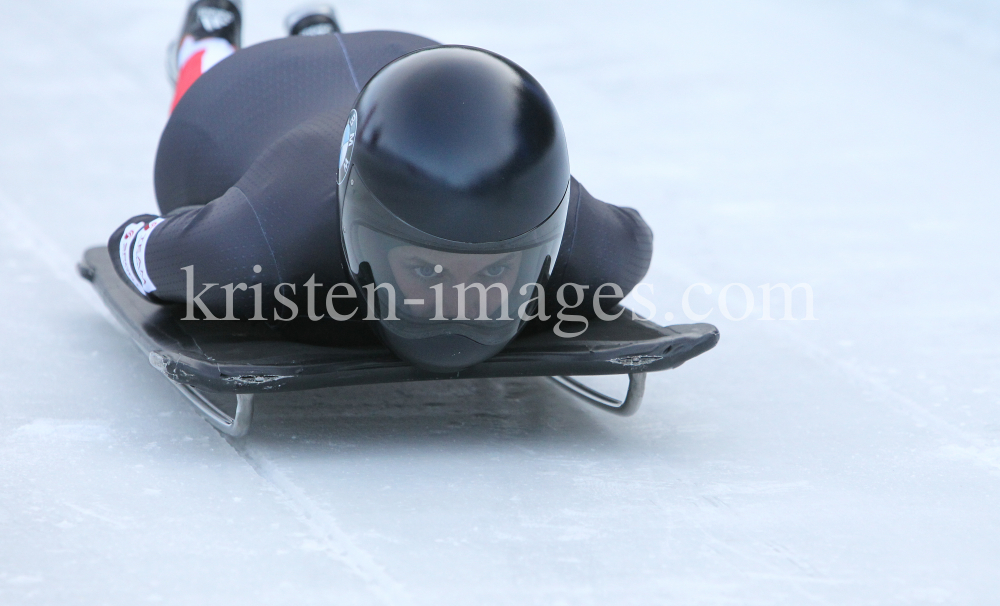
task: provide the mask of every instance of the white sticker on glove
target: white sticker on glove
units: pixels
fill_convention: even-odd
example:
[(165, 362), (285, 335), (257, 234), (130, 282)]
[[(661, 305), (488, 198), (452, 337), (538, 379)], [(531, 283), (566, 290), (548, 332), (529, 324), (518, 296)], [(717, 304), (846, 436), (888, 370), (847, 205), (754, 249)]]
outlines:
[(162, 218), (157, 218), (139, 230), (135, 237), (135, 243), (132, 250), (132, 264), (139, 283), (138, 289), (144, 293), (151, 293), (157, 289), (148, 274), (146, 266), (145, 257), (146, 244), (153, 230), (166, 219)]
[(120, 262), (126, 275), (132, 283), (138, 290), (142, 291), (142, 285), (132, 268), (132, 264), (129, 253), (131, 245), (137, 234), (146, 223), (140, 221), (136, 223), (132, 223), (126, 226), (119, 245)]

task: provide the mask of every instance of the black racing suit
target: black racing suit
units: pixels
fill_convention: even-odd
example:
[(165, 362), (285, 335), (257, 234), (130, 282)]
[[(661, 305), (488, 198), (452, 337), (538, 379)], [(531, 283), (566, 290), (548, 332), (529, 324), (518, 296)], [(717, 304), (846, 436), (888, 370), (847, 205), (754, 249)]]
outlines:
[[(182, 269), (192, 265), (196, 296), (208, 284), (263, 284), (264, 310), (274, 309), (273, 289), (282, 282), (299, 285), (293, 298), (304, 301), (304, 284), (312, 277), (326, 288), (350, 281), (340, 237), (337, 174), (341, 138), (347, 117), (361, 88), (382, 66), (411, 51), (438, 45), (434, 41), (405, 33), (379, 31), (307, 37), (292, 37), (266, 42), (239, 51), (201, 76), (178, 103), (162, 134), (155, 164), (155, 191), (163, 220), (150, 230), (144, 242), (144, 280), (136, 279), (136, 270), (121, 263), (135, 258), (120, 245), (129, 225), (158, 219), (148, 215), (131, 218), (109, 239), (109, 250), (120, 276), (146, 298), (159, 303), (184, 303), (188, 294), (188, 273)], [(588, 296), (603, 283), (617, 283), (627, 294), (647, 272), (652, 252), (652, 233), (636, 211), (597, 201), (573, 178), (565, 233), (546, 293), (550, 309), (557, 289), (563, 282), (589, 286)], [(217, 286), (206, 291), (200, 300), (219, 317), (225, 313), (227, 293)], [(248, 318), (254, 305), (252, 292), (238, 291), (233, 296), (237, 314)], [(592, 306), (582, 305), (577, 311), (586, 313)]]

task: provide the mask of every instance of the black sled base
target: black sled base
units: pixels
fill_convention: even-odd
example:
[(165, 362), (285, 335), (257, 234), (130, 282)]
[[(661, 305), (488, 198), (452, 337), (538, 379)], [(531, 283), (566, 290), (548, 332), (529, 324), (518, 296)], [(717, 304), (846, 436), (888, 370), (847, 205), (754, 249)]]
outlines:
[[(549, 377), (584, 401), (625, 417), (634, 413), (641, 403), (646, 373), (671, 369), (717, 345), (719, 331), (709, 323), (663, 327), (647, 321), (633, 319), (628, 311), (612, 322), (593, 320), (581, 336), (563, 339), (553, 333), (551, 322), (530, 325), (498, 355), (461, 372), (445, 375), (420, 370), (392, 354), (363, 321), (336, 322), (331, 320), (314, 322), (305, 318), (273, 324), (259, 321), (184, 321), (185, 306), (161, 306), (146, 302), (117, 277), (106, 247), (88, 249), (79, 267), (82, 276), (90, 281), (117, 320), (154, 367), (165, 375), (219, 431), (236, 438), (246, 434), (251, 424), (253, 394), (366, 384), (430, 380), (541, 376)], [(631, 378), (628, 394), (623, 402), (601, 394), (572, 379), (572, 375), (610, 375), (627, 374)], [(204, 396), (203, 392), (235, 394), (237, 398), (237, 411), (231, 418)], [(576, 332), (579, 328), (564, 327), (565, 332)]]

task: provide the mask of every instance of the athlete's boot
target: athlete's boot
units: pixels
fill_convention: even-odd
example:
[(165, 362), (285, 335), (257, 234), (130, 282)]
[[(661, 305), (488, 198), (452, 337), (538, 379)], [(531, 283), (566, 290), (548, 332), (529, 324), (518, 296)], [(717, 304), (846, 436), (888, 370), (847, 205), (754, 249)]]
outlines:
[(341, 31), (335, 16), (334, 9), (328, 5), (314, 5), (316, 6), (305, 7), (292, 12), (285, 18), (285, 25), (289, 36), (313, 36), (337, 33)]
[[(191, 0), (178, 39), (169, 45), (167, 53), (167, 68), (168, 76), (172, 82), (176, 83), (179, 71), (186, 59), (196, 52), (195, 48), (208, 47), (212, 45), (213, 40), (227, 43), (232, 50), (239, 49), (241, 45), (241, 0)], [(208, 40), (200, 45), (195, 43)]]

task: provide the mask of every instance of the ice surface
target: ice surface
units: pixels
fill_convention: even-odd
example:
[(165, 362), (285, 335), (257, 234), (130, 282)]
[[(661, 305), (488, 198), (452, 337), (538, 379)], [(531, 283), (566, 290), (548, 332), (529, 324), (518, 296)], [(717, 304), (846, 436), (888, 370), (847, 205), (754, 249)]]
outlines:
[[(548, 88), (567, 126), (574, 173), (597, 197), (640, 209), (658, 235), (651, 282), (659, 321), (684, 321), (680, 295), (691, 283), (706, 283), (714, 293), (691, 298), (723, 332), (718, 348), (674, 371), (650, 376), (644, 409), (628, 420), (585, 408), (540, 379), (360, 388), (261, 398), (252, 438), (234, 447), (212, 430), (100, 313), (100, 305), (71, 267), (85, 247), (100, 242), (127, 217), (153, 209), (152, 161), (171, 95), (163, 70), (163, 49), (178, 27), (183, 1), (5, 2), (0, 28), (0, 539), (0, 603), (7, 604), (722, 604), (995, 604), (1000, 591), (1000, 281), (1000, 170), (1000, 55), (990, 49), (1000, 30), (996, 3), (966, 1), (792, 2), (533, 2), (477, 3), (354, 1), (337, 4), (345, 29), (400, 29), (497, 50), (525, 66)], [(761, 321), (759, 284), (809, 282), (815, 293), (815, 322)], [(293, 3), (246, 1), (246, 42), (280, 36), (281, 19)], [(744, 322), (722, 318), (716, 296), (730, 282), (755, 288), (757, 307)], [(743, 313), (740, 290), (730, 289), (732, 315)]]

